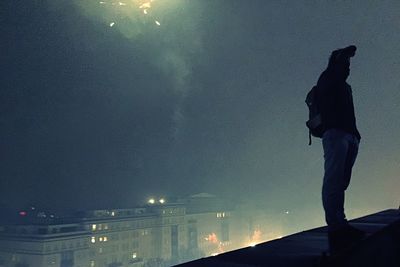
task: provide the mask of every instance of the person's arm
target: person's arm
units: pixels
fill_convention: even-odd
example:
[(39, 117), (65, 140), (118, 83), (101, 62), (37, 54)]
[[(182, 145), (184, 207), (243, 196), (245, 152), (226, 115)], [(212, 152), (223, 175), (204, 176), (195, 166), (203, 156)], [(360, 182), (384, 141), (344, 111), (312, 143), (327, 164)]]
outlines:
[(318, 98), (319, 106), (321, 113), (323, 123), (325, 127), (329, 128), (337, 124), (337, 107), (338, 89), (338, 85), (335, 78), (332, 74), (327, 71), (325, 71), (321, 76), (318, 82)]

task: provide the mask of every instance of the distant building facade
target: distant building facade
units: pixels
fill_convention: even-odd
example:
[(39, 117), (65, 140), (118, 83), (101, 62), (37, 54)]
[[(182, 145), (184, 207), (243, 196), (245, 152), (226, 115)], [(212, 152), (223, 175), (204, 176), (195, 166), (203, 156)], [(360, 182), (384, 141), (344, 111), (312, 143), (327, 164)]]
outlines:
[[(76, 216), (68, 218), (36, 218), (32, 220), (21, 218), (22, 223), (4, 224), (0, 226), (0, 267), (151, 267), (164, 267), (208, 256), (214, 255), (249, 245), (254, 235), (254, 219), (248, 220), (239, 212), (221, 202), (214, 196), (204, 193), (189, 197), (176, 204), (162, 203), (153, 203), (144, 207), (128, 209), (95, 210), (83, 212)], [(262, 225), (261, 221), (256, 225)], [(256, 240), (260, 242), (266, 240)]]
[(90, 249), (89, 244), (90, 233), (84, 229), (83, 225), (77, 224), (66, 223), (64, 224), (57, 224), (45, 225), (46, 224), (27, 225), (3, 226), (1, 230), (0, 245), (0, 267), (30, 267), (39, 266), (82, 267), (90, 266), (88, 257)]

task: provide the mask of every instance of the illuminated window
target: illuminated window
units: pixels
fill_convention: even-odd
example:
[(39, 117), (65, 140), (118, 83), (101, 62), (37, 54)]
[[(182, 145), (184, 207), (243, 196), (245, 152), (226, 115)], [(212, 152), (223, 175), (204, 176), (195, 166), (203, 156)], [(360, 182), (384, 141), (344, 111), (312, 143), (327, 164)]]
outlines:
[(115, 216), (115, 212), (113, 210), (111, 213), (111, 216)]
[(132, 257), (132, 259), (136, 259), (137, 257), (137, 253), (135, 252), (133, 252)]
[(95, 231), (97, 227), (96, 228), (96, 224), (93, 224), (92, 227), (92, 231)]
[(90, 267), (95, 267), (95, 262), (96, 261), (92, 260), (90, 262)]
[(91, 237), (91, 243), (95, 243), (96, 241), (95, 237)]
[(101, 243), (103, 241), (103, 237), (100, 237), (99, 240)]
[(108, 240), (107, 236), (106, 238), (105, 236), (103, 239), (104, 242), (107, 242)]
[(102, 230), (102, 224), (99, 224), (98, 227), (99, 230)]
[(104, 230), (108, 230), (109, 229), (108, 224), (105, 224), (104, 226)]

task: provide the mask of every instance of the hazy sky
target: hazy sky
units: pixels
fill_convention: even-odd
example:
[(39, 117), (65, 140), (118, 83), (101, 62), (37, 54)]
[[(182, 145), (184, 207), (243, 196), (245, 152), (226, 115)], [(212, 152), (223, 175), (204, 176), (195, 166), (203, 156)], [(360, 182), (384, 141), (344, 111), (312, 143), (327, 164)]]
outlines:
[(323, 169), (322, 147), (318, 138), (310, 148), (305, 123), (308, 116), (304, 98), (326, 66), (331, 50), (353, 44), (358, 45), (357, 55), (352, 61), (349, 83), (352, 84), (358, 127), (363, 137), (347, 199), (350, 214), (395, 207), (400, 203), (400, 137), (400, 82), (398, 78), (400, 71), (400, 1), (359, 1), (155, 0), (145, 14), (138, 1), (124, 0), (122, 5), (88, 0), (14, 1), (2, 0), (0, 7), (0, 202), (7, 206), (39, 205), (43, 207), (72, 208), (125, 207), (141, 203), (149, 196), (183, 196), (201, 192), (207, 192), (229, 198), (256, 200), (270, 207), (322, 214), (320, 197)]

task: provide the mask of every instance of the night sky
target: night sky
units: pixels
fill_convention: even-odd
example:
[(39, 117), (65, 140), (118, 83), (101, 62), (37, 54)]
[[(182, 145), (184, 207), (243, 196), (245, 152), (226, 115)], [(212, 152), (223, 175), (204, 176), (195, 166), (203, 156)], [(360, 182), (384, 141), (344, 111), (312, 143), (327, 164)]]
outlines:
[(154, 0), (151, 7), (139, 8), (142, 1), (123, 0), (121, 6), (118, 1), (64, 0), (1, 0), (0, 8), (0, 206), (20, 207), (32, 205), (54, 209), (72, 209), (126, 207), (140, 204), (150, 196), (176, 197), (206, 192), (230, 199), (264, 203), (266, 207), (322, 216), (320, 195), (323, 171), (322, 147), (319, 138), (309, 147), (305, 122), (309, 113), (303, 100), (326, 66), (331, 51), (352, 44), (358, 45), (357, 55), (352, 59), (351, 73), (348, 81), (352, 86), (358, 126), (362, 136), (360, 148), (346, 202), (350, 216), (375, 210), (397, 207), (400, 203), (400, 137), (400, 57), (400, 1), (360, 1), (170, 0)]

